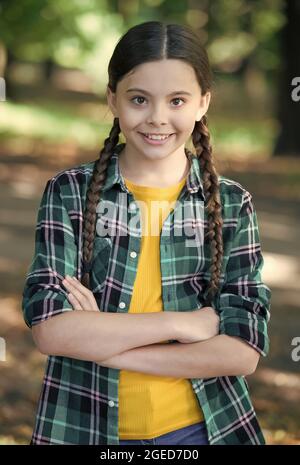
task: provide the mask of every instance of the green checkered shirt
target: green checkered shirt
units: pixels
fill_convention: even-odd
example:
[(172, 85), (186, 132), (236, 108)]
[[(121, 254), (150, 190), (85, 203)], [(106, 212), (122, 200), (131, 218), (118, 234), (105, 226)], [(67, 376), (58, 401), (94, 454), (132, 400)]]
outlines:
[[(37, 218), (34, 256), (26, 276), (22, 305), (24, 319), (29, 328), (60, 313), (73, 310), (62, 282), (67, 273), (81, 279), (82, 271), (83, 216), (87, 189), (96, 160), (60, 172), (48, 180), (42, 196)], [(119, 369), (105, 367), (90, 361), (50, 355), (47, 360), (31, 444), (65, 444), (118, 445)], [(257, 218), (250, 193), (238, 183), (220, 175), (220, 192), (222, 205), (224, 254), (219, 291), (212, 304), (220, 315), (220, 334), (240, 337), (264, 356), (269, 352), (267, 326), (270, 316), (270, 289), (260, 280), (263, 264)], [(264, 444), (265, 441), (249, 396), (248, 385), (244, 376), (223, 376), (205, 379), (191, 378), (190, 382), (204, 414), (210, 444)], [(210, 279), (209, 271), (211, 256), (208, 242), (196, 241), (194, 247), (186, 247), (185, 237), (175, 233), (178, 223), (174, 218), (177, 206), (163, 224), (160, 240), (160, 253), (163, 311), (187, 311), (204, 306), (203, 297)], [(93, 267), (90, 273), (91, 287), (99, 308), (107, 312), (128, 312), (137, 270), (138, 258), (132, 259), (129, 252), (136, 251), (138, 257), (141, 245), (140, 223), (138, 220), (135, 232), (107, 237), (96, 233), (93, 255)], [(116, 205), (121, 202), (120, 209), (131, 215), (139, 215), (134, 196), (127, 188), (119, 171), (118, 156), (122, 144), (117, 146), (108, 166), (107, 176), (100, 202)], [(189, 157), (192, 166), (177, 200), (179, 206), (187, 201), (190, 223), (207, 232), (207, 218), (194, 215), (197, 203), (205, 201), (199, 161), (192, 153)], [(112, 221), (120, 234), (126, 227), (125, 220)]]

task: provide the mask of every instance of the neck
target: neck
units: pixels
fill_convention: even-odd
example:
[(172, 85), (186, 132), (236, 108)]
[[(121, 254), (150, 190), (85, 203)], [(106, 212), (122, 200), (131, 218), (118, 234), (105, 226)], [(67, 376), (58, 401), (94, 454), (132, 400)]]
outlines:
[(157, 160), (151, 160), (143, 158), (140, 156), (134, 156), (134, 152), (126, 152), (126, 146), (119, 154), (119, 166), (122, 176), (132, 182), (138, 185), (146, 185), (150, 187), (168, 187), (176, 184), (183, 180), (187, 176), (190, 169), (190, 163), (184, 151), (183, 152), (173, 153), (169, 156), (163, 159)]

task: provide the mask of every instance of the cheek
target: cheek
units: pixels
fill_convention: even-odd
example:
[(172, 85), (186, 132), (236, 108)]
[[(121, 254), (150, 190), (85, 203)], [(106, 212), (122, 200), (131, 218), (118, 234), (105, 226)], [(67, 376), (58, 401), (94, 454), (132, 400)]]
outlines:
[(181, 114), (176, 115), (173, 121), (173, 127), (179, 130), (177, 131), (180, 132), (191, 132), (193, 129), (195, 124), (195, 120), (193, 115), (192, 115), (190, 111), (186, 112), (183, 111), (179, 113)]
[(194, 119), (184, 119), (179, 122), (177, 120), (176, 125), (176, 127), (174, 123), (174, 126), (177, 130), (178, 133), (191, 134), (194, 128), (195, 123)]
[(140, 124), (144, 121), (143, 111), (135, 111), (130, 108), (131, 107), (127, 107), (122, 109), (119, 113), (119, 123), (122, 130), (126, 131), (134, 129)]

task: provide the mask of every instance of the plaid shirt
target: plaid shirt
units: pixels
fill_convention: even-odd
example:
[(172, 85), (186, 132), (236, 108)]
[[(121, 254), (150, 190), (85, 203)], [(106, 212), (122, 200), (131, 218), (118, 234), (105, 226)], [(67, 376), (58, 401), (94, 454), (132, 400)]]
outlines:
[[(62, 282), (67, 273), (81, 279), (82, 266), (83, 215), (87, 189), (94, 166), (95, 160), (60, 172), (47, 181), (38, 212), (35, 240), (35, 253), (26, 277), (22, 303), (24, 319), (29, 328), (47, 319), (66, 311), (73, 311)], [(90, 361), (49, 355), (47, 361), (31, 444), (63, 444), (118, 445), (119, 369), (105, 367)], [(222, 205), (224, 254), (219, 291), (212, 304), (220, 315), (220, 334), (240, 337), (264, 356), (269, 352), (267, 326), (270, 316), (270, 289), (260, 280), (263, 264), (257, 219), (250, 193), (233, 180), (220, 176), (220, 192)], [(247, 381), (244, 376), (221, 376), (207, 379), (191, 378), (190, 382), (204, 414), (210, 444), (266, 444), (249, 396)], [(163, 224), (160, 243), (163, 311), (187, 311), (204, 306), (203, 293), (209, 281), (210, 250), (209, 243), (199, 244), (195, 247), (185, 247), (185, 236), (174, 235), (174, 211)], [(130, 251), (139, 252), (141, 241), (140, 234), (129, 234), (109, 240), (96, 234), (93, 255), (93, 268), (90, 273), (92, 289), (100, 311), (128, 313), (137, 269), (137, 259), (130, 258)], [(127, 213), (135, 209), (136, 203), (132, 193), (128, 190), (120, 173), (118, 162), (118, 146), (110, 160), (105, 184), (99, 204), (104, 200), (117, 204), (120, 192), (125, 194)], [(191, 167), (177, 202), (189, 201), (192, 206), (204, 198), (199, 160), (193, 154), (189, 156)], [(205, 212), (204, 232), (208, 231)], [(127, 225), (118, 222), (119, 231)]]

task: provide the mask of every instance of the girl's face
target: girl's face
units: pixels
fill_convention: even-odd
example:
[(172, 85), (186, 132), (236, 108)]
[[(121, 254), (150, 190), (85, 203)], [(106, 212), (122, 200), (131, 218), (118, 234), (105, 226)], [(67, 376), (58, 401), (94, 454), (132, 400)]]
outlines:
[[(203, 97), (193, 68), (182, 60), (172, 59), (166, 59), (145, 63), (136, 67), (118, 82), (116, 93), (112, 93), (108, 86), (107, 93), (108, 104), (114, 116), (119, 118), (119, 124), (126, 140), (127, 150), (150, 160), (162, 159), (174, 153), (184, 155), (185, 144), (193, 132), (195, 121), (201, 119), (208, 109), (211, 94), (207, 92)], [(152, 142), (144, 138), (143, 134), (161, 134), (170, 136), (162, 143)]]

